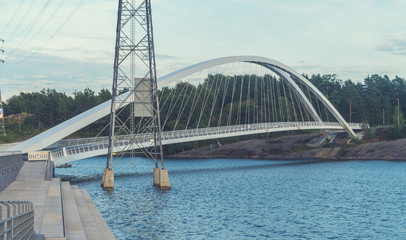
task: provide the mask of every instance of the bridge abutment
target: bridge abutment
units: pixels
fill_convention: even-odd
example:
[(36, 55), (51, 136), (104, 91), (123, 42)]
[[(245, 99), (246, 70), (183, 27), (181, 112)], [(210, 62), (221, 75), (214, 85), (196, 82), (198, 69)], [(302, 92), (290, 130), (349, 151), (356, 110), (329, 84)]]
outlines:
[(101, 185), (102, 189), (106, 191), (110, 191), (114, 190), (114, 171), (113, 169), (105, 168), (103, 174)]

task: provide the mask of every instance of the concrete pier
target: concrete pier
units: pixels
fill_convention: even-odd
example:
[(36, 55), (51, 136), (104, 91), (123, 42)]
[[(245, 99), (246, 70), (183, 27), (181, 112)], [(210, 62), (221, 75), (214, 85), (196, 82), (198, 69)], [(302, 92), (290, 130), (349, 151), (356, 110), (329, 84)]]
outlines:
[(110, 191), (114, 190), (114, 171), (113, 169), (105, 168), (103, 172), (101, 187), (106, 191)]
[(159, 183), (160, 189), (165, 190), (170, 190), (171, 188), (170, 182), (169, 180), (168, 171), (165, 169), (160, 169), (160, 175), (159, 180), (160, 178), (160, 185)]
[(155, 187), (159, 187), (160, 185), (160, 169), (156, 167), (155, 169), (154, 167), (153, 176), (153, 186)]
[(46, 161), (39, 162), (24, 162), (24, 163), (14, 182), (7, 186), (4, 190), (0, 192), (0, 200), (23, 201), (29, 201), (33, 203), (34, 209), (34, 229), (36, 234), (43, 234), (46, 239), (115, 239), (100, 213), (89, 196), (86, 190), (80, 189), (76, 186), (71, 186), (69, 182), (63, 182), (58, 178), (53, 178), (50, 181), (44, 180), (46, 169)]

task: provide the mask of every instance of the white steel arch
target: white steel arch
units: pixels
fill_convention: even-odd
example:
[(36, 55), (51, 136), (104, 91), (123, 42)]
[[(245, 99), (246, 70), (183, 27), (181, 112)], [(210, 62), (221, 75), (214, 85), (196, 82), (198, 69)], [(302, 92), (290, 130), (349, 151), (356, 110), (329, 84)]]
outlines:
[[(193, 65), (182, 69), (164, 76), (159, 79), (160, 87), (166, 86), (177, 80), (187, 76), (215, 66), (236, 62), (248, 62), (260, 65), (271, 70), (275, 72), (289, 82), (290, 85), (293, 86), (294, 81), (290, 81), (288, 75), (292, 76), (296, 78), (302, 83), (309, 88), (312, 92), (327, 108), (344, 128), (351, 138), (356, 138), (356, 135), (341, 115), (322, 93), (311, 83), (305, 78), (300, 74), (293, 69), (286, 65), (282, 63), (272, 59), (263, 57), (253, 56), (234, 56), (230, 57), (226, 57), (210, 60)], [(307, 101), (305, 101), (305, 105), (308, 105), (308, 108), (312, 108), (311, 104)], [(314, 116), (316, 121), (319, 117)], [(311, 111), (313, 116), (315, 112)]]
[[(236, 62), (248, 62), (260, 65), (273, 71), (284, 78), (295, 91), (301, 91), (290, 77), (292, 76), (297, 79), (310, 89), (315, 95), (328, 109), (353, 139), (357, 136), (345, 120), (321, 92), (305, 78), (291, 68), (284, 64), (269, 58), (254, 56), (233, 56), (214, 59), (199, 63), (182, 69), (166, 75), (158, 79), (158, 84), (160, 88), (167, 86), (176, 81), (191, 74), (199, 72), (206, 69), (220, 65)], [(35, 151), (43, 149), (62, 139), (109, 114), (111, 105), (111, 99), (70, 119), (9, 149), (9, 151), (19, 151), (25, 153), (31, 151)], [(304, 95), (299, 93), (301, 100), (302, 99), (316, 121), (321, 121), (313, 107)], [(128, 99), (132, 92), (127, 92), (121, 95), (122, 99)], [(127, 105), (130, 101), (125, 101), (120, 107)]]

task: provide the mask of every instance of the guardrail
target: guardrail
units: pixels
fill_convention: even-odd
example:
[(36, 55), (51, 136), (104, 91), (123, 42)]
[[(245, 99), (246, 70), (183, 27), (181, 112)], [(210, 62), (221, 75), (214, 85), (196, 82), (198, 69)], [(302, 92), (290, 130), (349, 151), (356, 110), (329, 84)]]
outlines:
[[(262, 123), (257, 123), (237, 125), (225, 126), (214, 127), (206, 128), (190, 129), (180, 130), (166, 131), (162, 132), (162, 137), (169, 136), (176, 136), (183, 135), (186, 131), (190, 136), (190, 133), (200, 135), (215, 132), (229, 132), (244, 131), (256, 129), (277, 128), (288, 126), (297, 126), (301, 127), (312, 126), (340, 127), (341, 127), (341, 124), (337, 122), (323, 122), (323, 125), (319, 122), (309, 121), (311, 122), (284, 122)], [(108, 142), (108, 137), (105, 136), (101, 137), (86, 138), (70, 139), (63, 139), (58, 143), (56, 148), (60, 149), (64, 147), (66, 148), (78, 146), (93, 145), (102, 145)], [(358, 123), (348, 123), (351, 128), (360, 129), (362, 124)], [(116, 140), (123, 140), (131, 138), (131, 136), (116, 136)], [(143, 134), (137, 134), (137, 138), (138, 137)]]
[(16, 151), (0, 151), (0, 156), (6, 156), (15, 155), (22, 154), (22, 152)]
[[(342, 128), (341, 124), (337, 122), (275, 122), (271, 123), (260, 123), (237, 125), (213, 127), (196, 129), (191, 129), (168, 131), (162, 132), (162, 141), (169, 140), (173, 140), (186, 138), (224, 134), (224, 135), (237, 133), (257, 131), (262, 131), (265, 133), (273, 129), (296, 128), (299, 130), (303, 128), (316, 127), (329, 129), (330, 128)], [(52, 150), (51, 153), (52, 158), (55, 159), (68, 156), (92, 151), (96, 151), (108, 148), (108, 137), (100, 137), (96, 138), (75, 139), (63, 140), (62, 146), (67, 146), (60, 149)], [(116, 136), (115, 147), (120, 147), (130, 145), (135, 145), (139, 147), (152, 147), (154, 137), (152, 133), (142, 134)], [(361, 124), (357, 123), (349, 123), (350, 127), (357, 129), (361, 129)], [(74, 145), (76, 144), (82, 144), (80, 145)]]
[(29, 161), (41, 161), (48, 160), (49, 156), (49, 152), (47, 151), (36, 151), (34, 152), (28, 152), (27, 155)]
[(0, 201), (0, 240), (17, 239), (30, 239), (35, 235), (34, 228), (34, 214), (33, 203), (26, 201)]

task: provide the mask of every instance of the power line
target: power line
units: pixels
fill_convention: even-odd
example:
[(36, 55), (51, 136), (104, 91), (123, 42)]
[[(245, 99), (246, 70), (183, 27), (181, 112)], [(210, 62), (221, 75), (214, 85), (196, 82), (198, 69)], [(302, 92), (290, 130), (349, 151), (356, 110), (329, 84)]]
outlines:
[(51, 17), (47, 19), (47, 20), (34, 35), (33, 37), (29, 38), (28, 37), (28, 36), (32, 31), (47, 9), (51, 0), (47, 0), (42, 9), (36, 18), (36, 20), (31, 22), (31, 24), (27, 26), (26, 30), (30, 28), (32, 28), (28, 31), (24, 31), (26, 33), (17, 45), (17, 47), (13, 49), (10, 53), (7, 58), (11, 56), (17, 51), (28, 45), (31, 41), (37, 37), (37, 36), (52, 19), (59, 10), (63, 4), (63, 1), (61, 1), (57, 8), (51, 16)]
[[(68, 16), (65, 20), (47, 40), (38, 48), (28, 56), (21, 60), (16, 62), (12, 62), (11, 64), (18, 64), (24, 62), (32, 57), (44, 48), (46, 44), (54, 38), (59, 32), (68, 22), (83, 4), (85, 0), (81, 0), (76, 6), (73, 10)], [(63, 0), (60, 4), (60, 7), (63, 2)], [(56, 12), (53, 12), (55, 13), (51, 16), (54, 16)], [(10, 57), (8, 55), (6, 59)], [(32, 39), (28, 42), (32, 41), (33, 37)], [(36, 36), (35, 34), (34, 38)]]
[[(41, 10), (35, 18), (35, 20), (32, 20), (30, 24), (22, 31), (21, 35), (25, 33), (25, 34), (20, 42), (21, 44), (21, 41), (24, 41), (34, 28), (34, 27), (41, 18), (48, 7), (49, 4), (51, 0), (47, 0), (45, 4), (44, 5)], [(11, 41), (11, 40), (12, 39), (8, 40)]]
[(9, 21), (5, 26), (1, 32), (0, 33), (4, 33), (7, 29), (16, 16), (23, 3), (23, 0), (20, 0), (20, 4), (19, 5), (16, 9)]
[(36, 0), (33, 0), (31, 3), (31, 4), (27, 9), (23, 15), (23, 16), (20, 20), (16, 27), (15, 26), (14, 30), (8, 38), (8, 39), (12, 39), (12, 38), (14, 35), (20, 28), (23, 24), (24, 21), (31, 11), (33, 7), (35, 4)]

